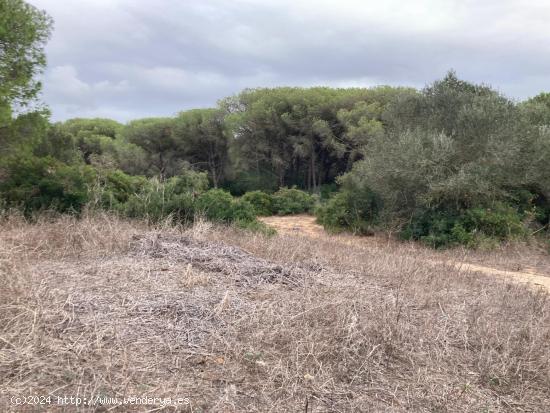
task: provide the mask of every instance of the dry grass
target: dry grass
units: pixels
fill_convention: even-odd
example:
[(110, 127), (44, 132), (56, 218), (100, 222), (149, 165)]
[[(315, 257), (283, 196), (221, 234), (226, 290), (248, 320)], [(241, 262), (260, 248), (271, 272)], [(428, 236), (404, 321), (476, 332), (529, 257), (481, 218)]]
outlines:
[(480, 272), (484, 274), (500, 277), (505, 277), (513, 282), (527, 283), (537, 288), (542, 287), (550, 291), (550, 256), (544, 243), (532, 238), (527, 242), (514, 241), (489, 250), (477, 249), (470, 249), (462, 247), (436, 251), (418, 242), (404, 242), (389, 234), (379, 233), (372, 236), (355, 236), (346, 233), (338, 234), (329, 234), (316, 221), (316, 217), (309, 215), (294, 215), (292, 216), (276, 216), (260, 218), (263, 222), (272, 227), (282, 234), (303, 236), (308, 238), (323, 239), (331, 243), (337, 243), (365, 249), (370, 252), (378, 250), (386, 253), (389, 249), (398, 250), (400, 255), (409, 254), (424, 256), (430, 262), (441, 262), (456, 266), (459, 270)]
[[(550, 404), (550, 305), (547, 294), (436, 262), (430, 250), (405, 248), (395, 244), (369, 249), (335, 243), (328, 239), (285, 235), (269, 238), (202, 223), (187, 231), (176, 228), (153, 228), (104, 216), (74, 220), (67, 218), (30, 224), (15, 216), (1, 223), (0, 248), (0, 338), (0, 408), (4, 411), (26, 411), (9, 405), (9, 396), (23, 394), (188, 397), (192, 403), (181, 411), (291, 412), (480, 412), (516, 411), (545, 412)], [(104, 411), (152, 411), (153, 406), (103, 406)], [(102, 411), (100, 407), (68, 406), (65, 411)], [(50, 405), (47, 411), (63, 410)]]

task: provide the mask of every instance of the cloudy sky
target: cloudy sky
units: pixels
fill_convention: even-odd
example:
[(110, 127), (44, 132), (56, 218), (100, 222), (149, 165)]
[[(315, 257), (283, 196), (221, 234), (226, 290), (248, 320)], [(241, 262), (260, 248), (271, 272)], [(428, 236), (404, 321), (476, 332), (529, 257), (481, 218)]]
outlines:
[(522, 99), (550, 89), (550, 1), (545, 0), (180, 0), (28, 0), (34, 5), (47, 11), (56, 21), (53, 36), (47, 47), (48, 67), (44, 75), (44, 101), (51, 106), (54, 121), (75, 117), (109, 117), (122, 121), (145, 116), (171, 115), (181, 110), (215, 105), (217, 100), (248, 87), (288, 85), (297, 86), (327, 85), (341, 87), (385, 84), (421, 87), (445, 74), (448, 69), (454, 68), (460, 77), (473, 81), (488, 83), (513, 99)]

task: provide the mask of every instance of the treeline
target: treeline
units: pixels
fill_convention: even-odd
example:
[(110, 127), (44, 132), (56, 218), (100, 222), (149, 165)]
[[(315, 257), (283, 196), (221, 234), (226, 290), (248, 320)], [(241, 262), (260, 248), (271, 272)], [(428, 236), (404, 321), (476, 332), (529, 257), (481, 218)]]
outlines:
[(320, 222), (331, 231), (347, 230), (364, 235), (382, 229), (438, 247), (456, 244), (486, 245), (535, 233), (547, 235), (550, 211), (550, 96), (546, 92), (524, 102), (514, 102), (487, 86), (461, 81), (453, 72), (421, 90), (397, 87), (335, 89), (322, 87), (251, 89), (219, 101), (215, 108), (188, 110), (171, 117), (138, 119), (124, 124), (108, 119), (74, 119), (51, 124), (47, 109), (31, 108), (41, 84), (34, 79), (46, 63), (43, 48), (52, 27), (49, 17), (21, 0), (0, 0), (0, 202), (3, 208), (20, 208), (27, 216), (44, 209), (78, 213), (85, 207), (109, 209), (128, 216), (159, 220), (169, 217), (186, 223), (199, 213), (209, 218), (254, 227), (256, 214), (315, 212)]
[[(468, 244), (513, 238), (548, 226), (550, 184), (550, 94), (542, 94), (521, 104), (511, 101), (489, 87), (461, 81), (451, 73), (420, 91), (408, 88), (380, 87), (368, 89), (293, 88), (253, 89), (221, 100), (216, 108), (185, 111), (173, 117), (139, 119), (124, 125), (109, 119), (75, 119), (52, 124), (41, 113), (30, 113), (14, 118), (4, 133), (11, 138), (3, 149), (0, 189), (5, 203), (21, 206), (27, 211), (55, 206), (61, 211), (78, 210), (92, 201), (108, 208), (124, 202), (126, 214), (137, 216), (153, 192), (180, 195), (182, 191), (196, 198), (209, 187), (222, 188), (237, 196), (256, 190), (272, 193), (280, 188), (293, 186), (318, 195), (317, 215), (328, 229), (368, 233), (381, 228), (394, 230), (407, 238), (420, 239), (435, 246), (457, 243)], [(166, 211), (179, 214), (174, 206)], [(161, 210), (150, 215), (164, 215)]]
[[(259, 190), (275, 195), (267, 195), (270, 213), (295, 213), (313, 210), (314, 198), (310, 195), (288, 187), (298, 187), (313, 193), (328, 193), (336, 189), (335, 178), (350, 169), (354, 162), (361, 157), (361, 149), (368, 139), (383, 132), (382, 115), (385, 107), (400, 96), (415, 92), (410, 89), (382, 87), (373, 89), (286, 88), (247, 90), (236, 96), (223, 99), (216, 108), (185, 111), (173, 117), (138, 119), (124, 125), (109, 119), (74, 119), (51, 124), (46, 113), (32, 112), (14, 118), (3, 127), (4, 144), (2, 149), (0, 191), (5, 207), (18, 207), (29, 215), (38, 210), (48, 209), (79, 213), (84, 206), (106, 208), (131, 216), (158, 219), (169, 216), (185, 221), (197, 213), (220, 217), (218, 213), (208, 213), (208, 202), (201, 200), (208, 187), (222, 188), (236, 196)], [(249, 204), (257, 208), (257, 192), (252, 192), (234, 205), (244, 210)], [(222, 209), (229, 215), (221, 220), (232, 221), (237, 207), (225, 205)], [(211, 191), (228, 203), (229, 198), (219, 191)], [(254, 214), (266, 214), (264, 207)], [(239, 219), (245, 221), (246, 212)]]
[(419, 239), (435, 247), (456, 244), (485, 245), (548, 230), (550, 208), (550, 94), (545, 93), (521, 103), (513, 102), (487, 86), (473, 84), (460, 80), (451, 72), (443, 79), (428, 86), (418, 93), (397, 99), (389, 108), (383, 133), (369, 140), (362, 150), (363, 158), (354, 164), (352, 171), (339, 177), (340, 191), (319, 213), (320, 221), (330, 229), (350, 228), (357, 232), (367, 232), (377, 227), (389, 228), (405, 238)]
[[(177, 176), (184, 169), (206, 172), (211, 186), (225, 188), (238, 195), (250, 190), (275, 191), (278, 187), (295, 186), (315, 192), (324, 186), (334, 184), (336, 177), (350, 170), (354, 162), (363, 157), (363, 149), (369, 140), (384, 134), (385, 127), (391, 121), (387, 116), (394, 102), (416, 94), (413, 89), (380, 87), (371, 89), (287, 88), (246, 90), (238, 95), (221, 100), (217, 108), (184, 111), (173, 117), (138, 119), (123, 125), (110, 119), (74, 119), (50, 125), (46, 118), (20, 119), (21, 123), (32, 123), (33, 135), (28, 137), (34, 156), (50, 157), (64, 163), (89, 165), (99, 169), (118, 169), (130, 175), (157, 176), (161, 180)], [(23, 143), (21, 134), (17, 132), (19, 144)]]

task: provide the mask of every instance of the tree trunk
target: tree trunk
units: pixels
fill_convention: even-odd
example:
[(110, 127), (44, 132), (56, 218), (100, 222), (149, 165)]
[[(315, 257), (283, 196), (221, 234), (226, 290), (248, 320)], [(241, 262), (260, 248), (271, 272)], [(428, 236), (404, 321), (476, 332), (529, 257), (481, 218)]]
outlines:
[(315, 191), (317, 187), (316, 178), (316, 174), (315, 170), (316, 166), (315, 161), (315, 154), (314, 147), (312, 144), (311, 159), (311, 169), (312, 185), (312, 189)]
[(218, 188), (218, 184), (217, 173), (214, 165), (211, 165), (210, 169), (211, 169), (212, 180), (214, 188)]
[(159, 152), (159, 172), (160, 180), (162, 181), (164, 180), (165, 170), (166, 169), (165, 166), (163, 157), (162, 152)]
[(210, 173), (212, 177), (212, 181), (214, 186), (214, 188), (218, 188), (218, 180), (215, 159), (211, 152), (210, 152), (208, 157), (209, 157), (208, 163), (209, 165)]

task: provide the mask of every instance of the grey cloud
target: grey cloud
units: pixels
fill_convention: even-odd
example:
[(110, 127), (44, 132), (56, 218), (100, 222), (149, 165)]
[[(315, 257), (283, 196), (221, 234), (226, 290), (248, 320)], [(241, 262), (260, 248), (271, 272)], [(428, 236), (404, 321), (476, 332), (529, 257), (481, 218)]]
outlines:
[(33, 0), (35, 5), (48, 11), (56, 20), (56, 29), (47, 50), (50, 63), (44, 77), (44, 100), (52, 107), (54, 120), (77, 116), (107, 116), (123, 120), (144, 116), (170, 115), (184, 109), (214, 105), (218, 99), (248, 87), (295, 85), (370, 86), (376, 84), (399, 84), (419, 87), (441, 76), (450, 68), (456, 69), (459, 75), (469, 80), (489, 83), (511, 97), (519, 99), (541, 92), (550, 82), (550, 43), (545, 25), (550, 18), (550, 5), (545, 0), (533, 0), (527, 5), (519, 0), (456, 1), (432, 0), (398, 1), (330, 0), (263, 0), (158, 0), (154, 2), (123, 0), (87, 0), (76, 2)]

